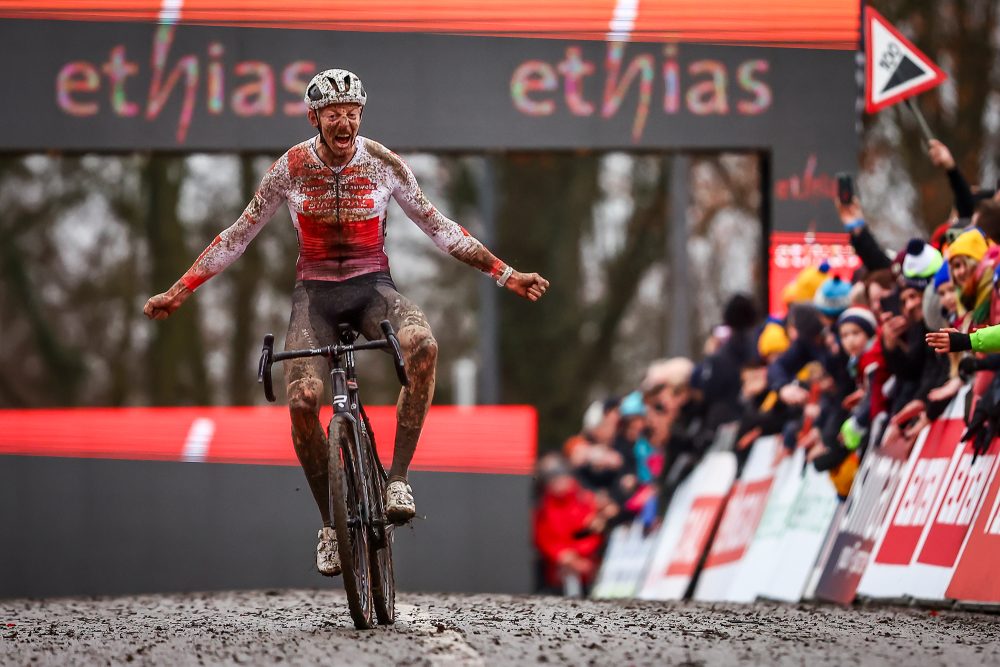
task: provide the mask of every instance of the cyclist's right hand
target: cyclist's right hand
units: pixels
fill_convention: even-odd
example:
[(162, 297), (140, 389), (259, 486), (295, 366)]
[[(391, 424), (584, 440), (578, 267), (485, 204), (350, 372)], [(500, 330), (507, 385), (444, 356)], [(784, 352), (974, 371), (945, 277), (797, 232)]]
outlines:
[(155, 320), (162, 320), (168, 317), (179, 308), (192, 292), (181, 283), (177, 282), (169, 291), (155, 295), (147, 300), (143, 310), (144, 314), (150, 319)]

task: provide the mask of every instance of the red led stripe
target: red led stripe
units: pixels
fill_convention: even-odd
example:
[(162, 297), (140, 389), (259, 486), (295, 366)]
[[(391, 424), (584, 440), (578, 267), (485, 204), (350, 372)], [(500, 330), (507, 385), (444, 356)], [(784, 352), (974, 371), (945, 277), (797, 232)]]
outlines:
[[(0, 410), (0, 454), (142, 460), (185, 461), (185, 444), (195, 460), (223, 463), (298, 465), (290, 439), (290, 423), (286, 407), (107, 408)], [(507, 474), (528, 474), (532, 470), (536, 453), (537, 435), (535, 410), (527, 406), (480, 406), (474, 407), (434, 406), (428, 416), (412, 466), (412, 470)], [(395, 407), (368, 407), (381, 458), (387, 465), (391, 458), (395, 420)], [(329, 421), (329, 408), (320, 415), (324, 424)], [(201, 427), (192, 428), (201, 419)]]

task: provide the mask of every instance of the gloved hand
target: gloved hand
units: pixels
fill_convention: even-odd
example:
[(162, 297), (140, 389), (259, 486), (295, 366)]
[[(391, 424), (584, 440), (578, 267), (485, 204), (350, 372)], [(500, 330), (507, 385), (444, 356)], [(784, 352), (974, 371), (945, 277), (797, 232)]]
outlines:
[(988, 450), (992, 442), (997, 435), (1000, 424), (1000, 382), (996, 377), (979, 399), (967, 423), (967, 428), (959, 442), (972, 442), (974, 454), (974, 459)]
[(845, 448), (849, 451), (853, 451), (857, 450), (861, 443), (865, 433), (865, 429), (859, 425), (857, 419), (852, 416), (843, 423), (840, 430), (840, 434), (841, 440)]
[(958, 368), (959, 376), (966, 382), (970, 380), (979, 369), (977, 357), (972, 356), (966, 356), (960, 360)]

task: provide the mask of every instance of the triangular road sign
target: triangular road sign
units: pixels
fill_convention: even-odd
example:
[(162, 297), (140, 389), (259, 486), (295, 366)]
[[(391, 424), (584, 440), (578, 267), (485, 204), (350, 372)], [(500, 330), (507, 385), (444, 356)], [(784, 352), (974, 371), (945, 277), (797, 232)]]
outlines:
[(866, 111), (872, 113), (934, 87), (943, 82), (948, 77), (940, 68), (901, 34), (879, 13), (868, 7), (865, 14), (866, 70)]

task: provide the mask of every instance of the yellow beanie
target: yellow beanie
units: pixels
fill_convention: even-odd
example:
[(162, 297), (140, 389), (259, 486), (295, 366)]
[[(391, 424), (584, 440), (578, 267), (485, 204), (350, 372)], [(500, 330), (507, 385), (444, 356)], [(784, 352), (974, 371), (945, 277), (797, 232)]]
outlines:
[(958, 256), (968, 256), (978, 262), (982, 260), (986, 253), (988, 248), (987, 242), (983, 234), (977, 229), (971, 229), (964, 232), (956, 238), (954, 242), (948, 247), (947, 252), (948, 259)]
[(820, 286), (828, 277), (826, 272), (812, 265), (801, 270), (794, 280), (785, 287), (782, 293), (782, 299), (787, 304), (803, 302), (811, 302)]
[(769, 322), (764, 327), (758, 339), (758, 352), (762, 358), (766, 359), (775, 354), (780, 354), (787, 350), (790, 344), (786, 331), (781, 325), (774, 322)]

